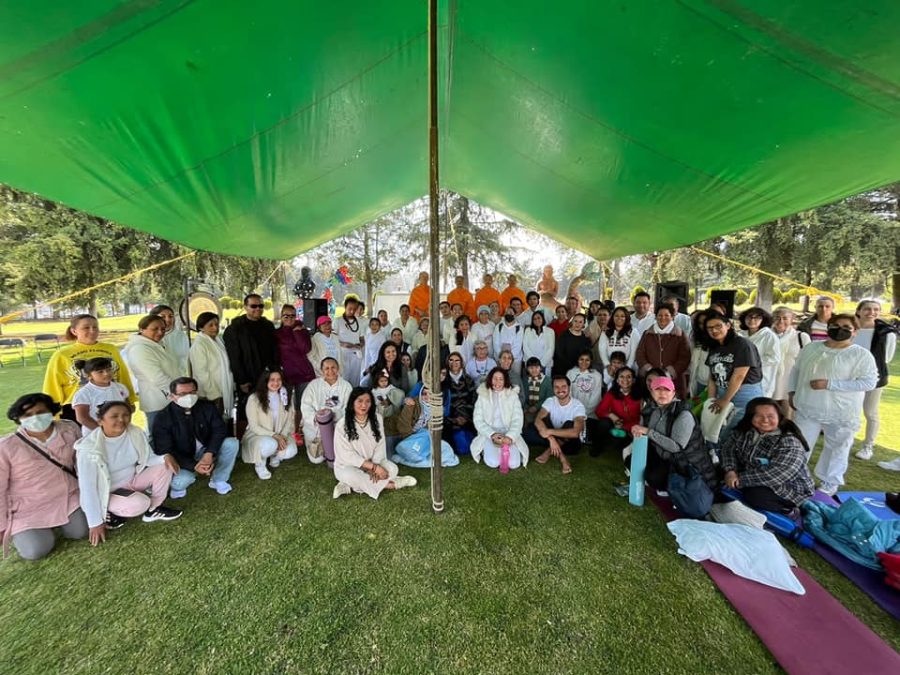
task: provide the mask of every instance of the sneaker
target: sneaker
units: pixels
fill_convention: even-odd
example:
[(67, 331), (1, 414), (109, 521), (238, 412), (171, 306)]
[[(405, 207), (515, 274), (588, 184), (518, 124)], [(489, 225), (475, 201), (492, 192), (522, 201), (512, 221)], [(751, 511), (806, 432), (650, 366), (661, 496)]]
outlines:
[(335, 487), (333, 491), (333, 498), (336, 499), (340, 498), (342, 496), (350, 494), (352, 491), (349, 485), (345, 484), (341, 482), (338, 482)]
[(143, 522), (168, 521), (178, 519), (184, 513), (180, 510), (174, 509), (161, 505), (154, 509), (145, 513), (142, 518)]
[(662, 497), (669, 497), (669, 493), (667, 491), (661, 490), (656, 490), (656, 492), (657, 496)]
[(115, 530), (119, 529), (124, 526), (128, 519), (117, 515), (107, 511), (107, 513), (105, 521), (106, 529), (111, 530)]
[(281, 457), (277, 454), (272, 456), (269, 460), (269, 468), (276, 468), (280, 465), (281, 461)]
[(822, 482), (819, 488), (821, 492), (831, 497), (833, 497), (838, 491), (840, 486), (826, 482)]
[(209, 481), (209, 487), (215, 490), (219, 495), (223, 495), (227, 494), (232, 491), (232, 486), (228, 482), (224, 481)]
[(417, 480), (411, 476), (397, 476), (393, 481), (395, 485), (396, 489), (401, 489), (414, 486), (417, 484)]
[(858, 452), (856, 452), (854, 456), (862, 460), (870, 460), (873, 456), (873, 446), (863, 445)]
[(187, 489), (170, 489), (170, 498), (175, 499), (179, 499), (185, 497), (187, 493)]
[(265, 463), (261, 463), (254, 466), (257, 476), (262, 480), (267, 480), (271, 478), (272, 474), (267, 469)]
[(900, 457), (890, 461), (881, 461), (876, 464), (881, 468), (890, 471), (900, 471)]

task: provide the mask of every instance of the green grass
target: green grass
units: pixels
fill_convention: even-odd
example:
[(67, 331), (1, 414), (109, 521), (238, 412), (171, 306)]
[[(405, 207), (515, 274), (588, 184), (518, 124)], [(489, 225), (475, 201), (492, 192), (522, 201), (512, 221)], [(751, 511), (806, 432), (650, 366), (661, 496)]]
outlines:
[[(622, 473), (617, 459), (578, 457), (573, 475), (563, 478), (557, 467), (533, 465), (504, 477), (470, 461), (445, 471), (446, 514), (431, 515), (427, 471), (413, 471), (421, 485), (374, 500), (356, 495), (332, 501), (333, 476), (302, 459), (283, 465), (269, 482), (260, 482), (246, 465), (237, 465), (233, 493), (221, 498), (199, 481), (183, 502), (185, 517), (173, 523), (130, 523), (96, 550), (82, 542), (64, 542), (47, 560), (28, 564), (14, 555), (0, 564), (0, 660), (5, 672), (346, 672), (390, 673), (778, 672), (770, 655), (715, 588), (700, 566), (676, 554), (676, 544), (653, 507), (632, 508), (610, 488)], [(900, 648), (899, 625), (815, 554), (791, 546), (792, 555), (828, 589), (895, 648)], [(34, 365), (0, 370), (2, 403), (39, 385), (43, 368)], [(854, 459), (847, 479), (852, 488), (896, 489), (895, 475)], [(885, 400), (882, 424), (896, 427), (899, 401), (896, 389)]]

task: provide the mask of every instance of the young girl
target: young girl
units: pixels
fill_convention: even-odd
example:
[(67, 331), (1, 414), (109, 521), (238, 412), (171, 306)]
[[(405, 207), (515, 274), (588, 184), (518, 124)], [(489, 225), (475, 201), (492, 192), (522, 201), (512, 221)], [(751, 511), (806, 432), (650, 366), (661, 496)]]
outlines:
[(530, 357), (526, 363), (527, 376), (522, 389), (519, 393), (524, 413), (524, 421), (525, 425), (533, 424), (535, 418), (543, 402), (553, 395), (550, 377), (545, 374), (541, 360), (536, 357)]
[(383, 331), (383, 327), (379, 318), (372, 318), (369, 322), (369, 335), (366, 336), (365, 345), (365, 365), (363, 375), (363, 381), (374, 385), (374, 380), (371, 376), (371, 368), (377, 360), (382, 345), (387, 339)]
[(405, 368), (408, 374), (408, 379), (411, 392), (419, 381), (418, 373), (413, 365), (411, 355), (407, 352), (403, 352), (400, 356), (401, 365)]
[[(592, 368), (592, 353), (586, 350), (579, 355), (577, 365), (568, 371), (567, 376), (571, 384), (570, 389), (572, 397), (582, 402), (585, 408), (588, 420), (596, 420), (596, 409), (601, 400), (603, 392), (603, 377), (601, 373)], [(589, 423), (586, 422), (585, 430), (590, 428)]]
[(113, 364), (111, 359), (103, 357), (97, 357), (85, 361), (77, 360), (74, 364), (83, 374), (87, 381), (76, 393), (71, 401), (77, 420), (82, 425), (82, 435), (85, 436), (98, 427), (98, 416), (97, 411), (100, 405), (108, 401), (129, 401), (129, 392), (126, 386), (112, 380)]

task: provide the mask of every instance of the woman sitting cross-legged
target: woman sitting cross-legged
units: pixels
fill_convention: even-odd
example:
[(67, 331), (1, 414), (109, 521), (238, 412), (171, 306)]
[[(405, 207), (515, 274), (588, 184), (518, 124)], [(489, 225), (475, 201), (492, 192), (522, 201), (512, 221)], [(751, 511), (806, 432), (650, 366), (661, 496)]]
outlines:
[(587, 422), (591, 444), (590, 456), (594, 457), (606, 450), (622, 451), (631, 441), (630, 429), (640, 423), (642, 399), (639, 383), (635, 372), (632, 368), (624, 366), (616, 372), (615, 380), (596, 408), (596, 419), (587, 418)]
[(257, 383), (255, 392), (247, 400), (246, 410), (248, 425), (246, 432), (241, 442), (242, 456), (245, 463), (252, 463), (259, 478), (265, 480), (272, 477), (266, 466), (277, 468), (283, 460), (289, 460), (297, 456), (297, 445), (293, 436), (294, 422), (293, 398), (283, 383), (283, 377), (280, 370), (264, 371)]
[(334, 439), (334, 475), (338, 482), (333, 491), (334, 498), (354, 492), (366, 494), (375, 500), (385, 488), (389, 490), (415, 486), (417, 480), (410, 476), (398, 476), (398, 466), (386, 458), (385, 437), (382, 417), (377, 414), (373, 396), (367, 388), (357, 387), (351, 391), (343, 417), (335, 424)]
[(471, 453), (474, 460), (479, 462), (483, 453), (486, 466), (493, 468), (499, 468), (502, 473), (527, 465), (529, 454), (528, 447), (522, 436), (524, 420), (523, 412), (518, 392), (511, 384), (508, 372), (499, 366), (491, 370), (485, 383), (478, 388), (478, 394), (473, 415), (474, 426), (478, 434), (471, 444)]
[(301, 399), (301, 407), (303, 423), (303, 431), (307, 455), (310, 462), (317, 464), (327, 461), (331, 467), (334, 461), (334, 449), (333, 442), (335, 422), (343, 415), (352, 387), (347, 381), (340, 376), (340, 367), (337, 360), (331, 357), (325, 357), (320, 364), (321, 376), (308, 385)]
[(8, 410), (7, 418), (18, 425), (17, 431), (0, 438), (0, 534), (5, 555), (10, 540), (24, 560), (37, 560), (45, 557), (56, 547), (55, 528), (67, 539), (85, 539), (89, 534), (84, 514), (80, 507), (78, 484), (75, 474), (75, 442), (81, 438), (81, 427), (68, 420), (53, 420), (61, 408), (50, 396), (42, 393), (31, 393), (18, 398)]
[[(631, 427), (633, 437), (648, 436), (648, 448), (645, 481), (658, 491), (667, 491), (670, 473), (675, 472), (687, 477), (692, 466), (700, 475), (711, 491), (717, 488), (716, 473), (699, 428), (699, 424), (690, 409), (689, 402), (683, 403), (675, 397), (675, 383), (668, 376), (657, 376), (649, 383), (651, 400), (642, 414), (642, 423)], [(626, 466), (630, 467), (630, 456), (626, 458)]]
[(131, 423), (132, 411), (128, 402), (110, 401), (101, 405), (98, 410), (98, 427), (75, 444), (81, 507), (87, 519), (90, 543), (95, 546), (105, 541), (106, 529), (116, 529), (124, 525), (126, 519), (143, 515), (142, 520), (148, 522), (175, 520), (182, 515), (181, 511), (163, 506), (172, 478), (180, 469), (177, 460), (170, 455), (156, 455), (152, 450), (145, 432)]
[(721, 447), (722, 467), (725, 472), (724, 480), (727, 487), (741, 489), (743, 502), (754, 508), (788, 514), (814, 494), (815, 486), (806, 461), (807, 445), (798, 427), (783, 415), (781, 408), (774, 399), (762, 397), (751, 400), (747, 405), (745, 415)]

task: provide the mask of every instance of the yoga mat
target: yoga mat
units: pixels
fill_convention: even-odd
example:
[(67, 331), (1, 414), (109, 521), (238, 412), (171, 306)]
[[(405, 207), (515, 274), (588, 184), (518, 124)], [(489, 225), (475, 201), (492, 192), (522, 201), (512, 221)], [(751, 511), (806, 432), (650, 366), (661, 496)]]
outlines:
[(900, 519), (900, 515), (892, 510), (885, 504), (885, 492), (841, 492), (837, 495), (842, 504), (849, 498), (854, 498), (863, 505), (874, 515), (881, 520), (895, 520)]
[[(806, 590), (806, 595), (799, 596), (739, 577), (726, 568), (710, 561), (700, 563), (723, 594), (753, 630), (785, 671), (789, 673), (813, 673), (817, 675), (857, 673), (894, 675), (900, 671), (900, 655), (863, 623), (803, 570), (793, 567), (795, 574)], [(678, 518), (670, 501), (650, 493), (651, 498), (667, 520)]]
[[(867, 568), (847, 558), (824, 543), (816, 541), (814, 549), (819, 555), (850, 580), (875, 603), (896, 619), (900, 621), (900, 591), (884, 583), (884, 573)], [(812, 499), (822, 503), (834, 506), (839, 506), (835, 499), (817, 490)], [(842, 493), (854, 496), (861, 493)]]
[(648, 444), (647, 436), (640, 436), (635, 438), (632, 444), (632, 449), (630, 469), (629, 501), (632, 505), (639, 506), (643, 506), (645, 497), (644, 476), (647, 462)]

